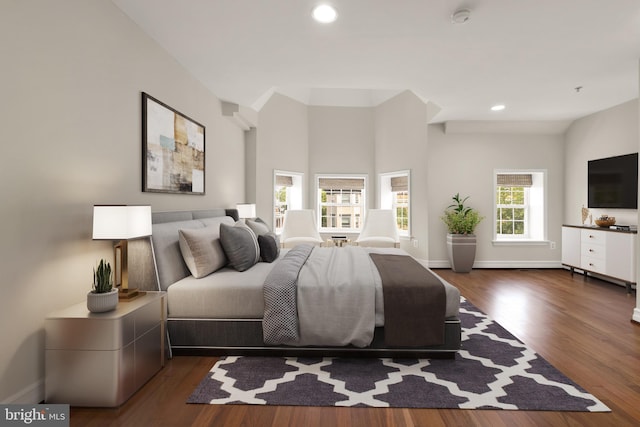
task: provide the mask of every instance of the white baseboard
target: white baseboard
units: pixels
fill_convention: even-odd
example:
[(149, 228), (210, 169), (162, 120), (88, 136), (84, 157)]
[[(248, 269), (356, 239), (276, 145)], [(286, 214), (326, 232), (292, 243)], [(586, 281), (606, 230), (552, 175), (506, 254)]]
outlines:
[(38, 404), (44, 401), (45, 397), (45, 383), (43, 378), (35, 383), (27, 387), (15, 394), (5, 399), (1, 404)]
[[(560, 261), (540, 261), (519, 260), (515, 261), (476, 261), (473, 266), (474, 269), (480, 269), (484, 268), (491, 269), (551, 269), (562, 268), (562, 265)], [(428, 264), (430, 268), (450, 268), (450, 264), (448, 260), (430, 260)]]

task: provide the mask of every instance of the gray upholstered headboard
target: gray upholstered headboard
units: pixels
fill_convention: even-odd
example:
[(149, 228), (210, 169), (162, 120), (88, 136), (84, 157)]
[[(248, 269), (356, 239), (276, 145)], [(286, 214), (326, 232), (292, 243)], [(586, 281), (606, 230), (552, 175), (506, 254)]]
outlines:
[(238, 220), (238, 211), (234, 209), (211, 209), (205, 210), (154, 212), (152, 216), (153, 231), (151, 238), (134, 240), (129, 242), (129, 267), (130, 282), (140, 289), (147, 290), (155, 290), (159, 288), (163, 290), (176, 281), (188, 276), (190, 272), (183, 260), (178, 241), (178, 230), (186, 228), (201, 228), (224, 221), (232, 223)]
[(177, 211), (155, 212), (152, 213), (152, 223), (155, 224), (182, 221), (186, 221), (196, 219), (208, 218), (226, 216), (231, 216), (236, 222), (239, 218), (237, 209), (219, 209), (202, 210), (182, 211)]

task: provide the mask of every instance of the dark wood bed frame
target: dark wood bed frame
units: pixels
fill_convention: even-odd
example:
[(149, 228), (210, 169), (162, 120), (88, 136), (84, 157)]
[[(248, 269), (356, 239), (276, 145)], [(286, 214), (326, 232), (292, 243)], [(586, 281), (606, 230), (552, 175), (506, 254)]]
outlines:
[[(269, 355), (300, 356), (405, 357), (454, 358), (461, 345), (461, 327), (459, 318), (448, 318), (445, 322), (445, 340), (442, 345), (426, 347), (392, 348), (385, 345), (383, 327), (376, 327), (372, 344), (364, 348), (350, 347), (313, 347), (267, 346), (263, 343), (262, 326), (262, 319), (218, 319), (170, 318), (166, 319), (170, 355)], [(157, 263), (160, 257), (156, 256), (152, 238), (134, 240), (129, 243), (129, 268), (130, 282), (143, 290), (157, 290), (161, 289)], [(153, 213), (153, 223), (157, 224), (223, 216), (229, 216), (237, 221), (239, 213), (234, 209), (214, 209), (210, 210), (163, 212)]]

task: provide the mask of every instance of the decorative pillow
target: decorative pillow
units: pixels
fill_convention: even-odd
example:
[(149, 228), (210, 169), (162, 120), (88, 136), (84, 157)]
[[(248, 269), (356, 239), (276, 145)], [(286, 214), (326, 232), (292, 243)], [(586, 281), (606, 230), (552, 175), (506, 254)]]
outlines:
[(270, 263), (277, 259), (280, 253), (280, 244), (279, 239), (273, 232), (269, 232), (258, 236), (258, 242), (260, 249), (260, 253), (261, 257), (264, 262)]
[(220, 226), (220, 241), (231, 266), (238, 271), (245, 271), (257, 263), (260, 257), (260, 251), (256, 235), (247, 225), (239, 221), (232, 226), (222, 223)]
[(266, 234), (270, 232), (269, 228), (264, 221), (259, 218), (254, 219), (256, 220), (247, 219), (246, 223), (249, 228), (254, 232), (256, 236), (258, 236)]
[(183, 258), (192, 275), (196, 278), (202, 278), (223, 267), (228, 262), (219, 239), (219, 226), (214, 226), (196, 229), (181, 229), (178, 231), (179, 235), (179, 244)]

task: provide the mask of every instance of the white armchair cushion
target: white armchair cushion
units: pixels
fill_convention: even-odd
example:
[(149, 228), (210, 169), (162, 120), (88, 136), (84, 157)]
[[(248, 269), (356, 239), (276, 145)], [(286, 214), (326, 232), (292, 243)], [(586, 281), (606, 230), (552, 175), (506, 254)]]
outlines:
[(370, 237), (356, 240), (359, 246), (374, 247), (394, 247), (398, 242), (392, 238), (379, 236), (377, 237)]
[(321, 244), (322, 240), (316, 226), (314, 214), (313, 210), (286, 210), (285, 215), (283, 229), (281, 236), (281, 241), (285, 247), (290, 247), (296, 244), (305, 243)]
[(392, 247), (399, 244), (399, 237), (396, 222), (392, 210), (380, 209), (370, 209), (367, 214), (363, 228), (356, 242), (360, 246), (383, 247)]

